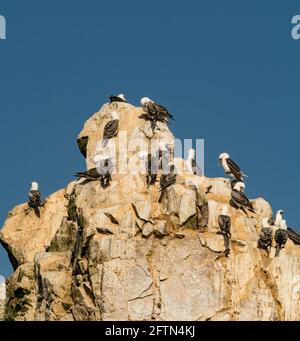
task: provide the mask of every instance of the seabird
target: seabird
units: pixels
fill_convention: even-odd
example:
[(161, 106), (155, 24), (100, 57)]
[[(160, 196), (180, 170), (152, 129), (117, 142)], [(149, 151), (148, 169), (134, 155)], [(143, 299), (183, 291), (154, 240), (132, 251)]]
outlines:
[(32, 182), (30, 191), (28, 194), (28, 199), (29, 197), (28, 203), (29, 207), (33, 209), (37, 217), (40, 217), (40, 211), (39, 209), (41, 205), (41, 194), (39, 190), (38, 189), (38, 183), (36, 182)]
[(104, 188), (108, 187), (111, 180), (111, 175), (113, 171), (113, 164), (111, 159), (109, 158), (105, 158), (101, 160), (100, 160), (99, 164), (97, 168), (93, 168), (87, 171), (83, 172), (77, 172), (75, 176), (79, 178), (83, 178), (87, 180), (84, 183), (91, 181), (95, 181), (99, 180), (101, 182), (101, 186)]
[(284, 248), (285, 245), (287, 241), (288, 237), (287, 225), (285, 220), (280, 220), (279, 226), (276, 231), (275, 234), (276, 249), (275, 256), (276, 258), (279, 254), (281, 249)]
[(161, 202), (165, 193), (166, 188), (172, 185), (176, 182), (176, 178), (177, 174), (176, 173), (174, 164), (170, 163), (169, 164), (169, 169), (168, 173), (163, 173), (160, 179), (160, 190), (161, 194), (159, 199), (158, 202)]
[(230, 245), (231, 231), (230, 233), (231, 225), (231, 219), (229, 215), (228, 217), (228, 210), (227, 206), (223, 206), (221, 213), (218, 218), (218, 223), (222, 234), (224, 238), (225, 252), (225, 253), (227, 257), (230, 251)]
[(151, 121), (152, 125), (152, 129), (154, 130), (156, 126), (156, 122), (168, 123), (169, 118), (170, 119), (174, 119), (174, 118), (168, 111), (165, 107), (161, 105), (156, 103), (152, 100), (147, 97), (143, 97), (140, 102), (141, 106), (143, 107), (146, 112), (146, 113), (141, 115), (140, 118), (142, 118), (146, 120)]
[(230, 176), (233, 177), (240, 182), (244, 181), (243, 180), (243, 176), (247, 176), (247, 175), (243, 173), (238, 165), (231, 159), (229, 154), (227, 153), (221, 153), (219, 156), (219, 162), (222, 166), (225, 172), (225, 174)]
[(231, 199), (233, 203), (236, 207), (242, 209), (247, 215), (247, 211), (244, 209), (247, 209), (253, 213), (255, 213), (254, 209), (251, 202), (250, 201), (246, 196), (244, 193), (245, 184), (242, 182), (237, 182), (234, 187), (234, 188), (231, 193)]
[(149, 186), (155, 184), (157, 180), (158, 166), (158, 157), (155, 155), (148, 154), (146, 151), (141, 151), (139, 154), (140, 159), (141, 159), (146, 162), (145, 163), (147, 175), (147, 185)]
[(188, 150), (188, 157), (185, 163), (186, 163), (186, 165), (188, 172), (195, 175), (202, 176), (202, 171), (196, 163), (195, 158), (195, 150), (191, 148), (191, 149)]
[(269, 226), (268, 218), (263, 218), (262, 221), (262, 226), (259, 237), (258, 243), (259, 247), (264, 249), (270, 252), (271, 247), (272, 245), (273, 231), (270, 225)]
[(118, 113), (114, 111), (111, 115), (111, 120), (105, 125), (103, 135), (103, 146), (104, 148), (107, 144), (109, 139), (113, 138), (117, 136), (119, 131), (119, 115)]
[(116, 96), (115, 95), (111, 95), (109, 98), (111, 103), (115, 102), (119, 102), (128, 103), (126, 99), (124, 94), (120, 94)]
[(274, 223), (272, 224), (275, 225), (277, 227), (279, 227), (280, 223), (281, 220), (282, 222), (283, 218), (285, 212), (282, 210), (278, 210), (276, 213), (275, 220), (270, 222)]

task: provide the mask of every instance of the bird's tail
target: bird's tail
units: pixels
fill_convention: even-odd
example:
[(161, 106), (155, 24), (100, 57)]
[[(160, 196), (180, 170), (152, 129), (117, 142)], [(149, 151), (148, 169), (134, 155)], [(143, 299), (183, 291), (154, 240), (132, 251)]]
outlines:
[(229, 254), (230, 250), (230, 241), (229, 236), (226, 232), (224, 235), (224, 239), (225, 253), (228, 254)]
[(34, 206), (34, 211), (37, 217), (40, 218), (40, 209), (37, 205), (35, 208)]
[(280, 245), (277, 244), (276, 247), (275, 257), (277, 257), (279, 254), (281, 249)]
[(161, 192), (158, 202), (161, 203), (163, 199), (165, 191), (164, 188)]
[(79, 172), (74, 175), (74, 176), (79, 178), (84, 177), (85, 177), (86, 173), (85, 175), (85, 172)]

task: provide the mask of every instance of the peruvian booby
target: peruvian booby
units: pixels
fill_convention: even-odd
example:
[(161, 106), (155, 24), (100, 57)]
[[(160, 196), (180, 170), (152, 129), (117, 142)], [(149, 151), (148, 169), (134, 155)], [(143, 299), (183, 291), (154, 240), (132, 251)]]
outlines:
[(145, 151), (141, 151), (139, 154), (140, 159), (141, 159), (146, 162), (145, 163), (147, 175), (147, 181), (146, 181), (148, 186), (155, 184), (157, 180), (157, 177), (159, 165), (158, 156), (149, 154)]
[(224, 239), (225, 253), (227, 257), (230, 251), (230, 245), (231, 231), (230, 233), (231, 225), (231, 219), (229, 215), (228, 214), (228, 210), (227, 206), (223, 206), (221, 213), (218, 218), (218, 222), (221, 232), (222, 236), (223, 234)]
[(118, 113), (114, 111), (111, 115), (111, 120), (105, 125), (103, 135), (103, 146), (104, 148), (107, 144), (109, 139), (113, 138), (117, 136), (119, 131), (119, 115)]
[(169, 171), (167, 173), (163, 173), (160, 179), (160, 190), (161, 194), (159, 199), (158, 202), (161, 202), (164, 196), (166, 188), (172, 185), (176, 182), (176, 176), (177, 176), (174, 164), (170, 163), (168, 169), (169, 167)]
[(109, 98), (111, 103), (115, 102), (119, 102), (128, 103), (126, 99), (124, 94), (120, 94), (116, 96), (115, 95), (111, 95)]
[(101, 186), (104, 188), (108, 187), (111, 180), (111, 175), (113, 171), (114, 166), (112, 160), (109, 158), (103, 158), (105, 159), (99, 161), (97, 168), (93, 168), (87, 171), (83, 172), (77, 172), (75, 176), (79, 178), (83, 178), (87, 180), (83, 182), (85, 183), (91, 181), (95, 181), (99, 180), (101, 182)]
[(276, 258), (279, 254), (281, 249), (284, 248), (285, 245), (287, 241), (288, 237), (287, 225), (285, 220), (280, 220), (279, 225), (279, 226), (276, 231), (275, 234), (276, 249), (275, 256)]
[(258, 246), (263, 249), (267, 250), (269, 253), (272, 245), (273, 231), (273, 230), (268, 221), (268, 218), (263, 218), (262, 221), (262, 225), (261, 230), (259, 235)]
[(195, 150), (191, 148), (191, 149), (188, 150), (188, 157), (185, 163), (187, 168), (188, 172), (195, 175), (202, 176), (202, 171), (198, 165), (196, 164), (195, 157)]
[(243, 176), (247, 176), (247, 175), (243, 173), (238, 165), (231, 159), (229, 154), (227, 153), (221, 153), (219, 156), (219, 162), (222, 166), (225, 172), (225, 174), (235, 178), (237, 181), (242, 182), (243, 182)]
[(275, 219), (274, 221), (274, 225), (277, 227), (279, 227), (280, 223), (281, 220), (282, 222), (284, 215), (285, 212), (282, 210), (278, 210), (276, 213)]
[(30, 191), (28, 194), (28, 206), (33, 209), (37, 217), (40, 217), (41, 196), (41, 194), (38, 188), (38, 183), (36, 182), (32, 182)]
[(252, 204), (245, 194), (244, 192), (245, 184), (242, 182), (237, 182), (234, 186), (234, 187), (231, 193), (231, 199), (234, 205), (238, 208), (243, 210), (243, 212), (247, 214), (247, 211), (244, 209), (247, 209), (253, 213), (255, 213), (254, 209)]
[(147, 97), (143, 97), (140, 102), (141, 105), (144, 109), (146, 113), (141, 115), (140, 118), (142, 118), (148, 121), (151, 121), (152, 127), (153, 131), (154, 130), (156, 126), (156, 122), (168, 123), (169, 118), (170, 119), (174, 119), (174, 118), (168, 111), (165, 107), (161, 105), (156, 103), (152, 100)]

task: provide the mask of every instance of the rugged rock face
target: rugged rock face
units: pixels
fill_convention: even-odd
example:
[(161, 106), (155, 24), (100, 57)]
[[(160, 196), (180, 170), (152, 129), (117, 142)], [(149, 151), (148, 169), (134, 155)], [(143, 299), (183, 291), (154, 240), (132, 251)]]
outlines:
[[(300, 320), (300, 292), (298, 284), (300, 277), (300, 248), (289, 241), (278, 257), (274, 258), (274, 247), (269, 255), (263, 250), (256, 248), (262, 217), (272, 217), (271, 206), (261, 198), (253, 200), (255, 213), (246, 214), (230, 206), (230, 182), (222, 178), (211, 179), (182, 173), (178, 174), (176, 184), (168, 188), (162, 202), (158, 204), (159, 184), (147, 187), (144, 174), (123, 174), (119, 168), (117, 174), (113, 174), (111, 185), (104, 190), (98, 181), (86, 183), (74, 180), (67, 187), (49, 196), (38, 219), (25, 203), (18, 206), (10, 212), (0, 235), (2, 244), (6, 247), (15, 270), (13, 274), (7, 281), (7, 296), (5, 314), (6, 320)], [(78, 143), (81, 153), (86, 157), (87, 169), (94, 168), (97, 159), (108, 152), (99, 142), (103, 135), (103, 128), (108, 121), (112, 110), (120, 113), (120, 132), (116, 142), (117, 158), (124, 160), (121, 167), (132, 162), (138, 162), (138, 151), (136, 141), (142, 139), (147, 147), (154, 138), (167, 140), (170, 145), (174, 145), (174, 137), (165, 124), (158, 125), (154, 134), (149, 123), (139, 118), (143, 110), (124, 103), (105, 105), (87, 121), (78, 138)], [(226, 258), (223, 237), (219, 232), (217, 219), (224, 204), (228, 207), (232, 222), (231, 252)], [(124, 131), (127, 132), (129, 151), (124, 151)], [(177, 164), (182, 164), (182, 160), (175, 160)]]
[(4, 318), (5, 303), (6, 297), (6, 287), (4, 282), (3, 282), (1, 283), (0, 284), (0, 320), (1, 322)]

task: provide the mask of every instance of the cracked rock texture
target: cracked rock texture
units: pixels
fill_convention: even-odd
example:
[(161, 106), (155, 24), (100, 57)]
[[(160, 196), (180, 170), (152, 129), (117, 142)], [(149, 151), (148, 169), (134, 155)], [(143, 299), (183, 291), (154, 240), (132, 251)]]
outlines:
[[(230, 206), (230, 182), (223, 178), (199, 177), (184, 173), (178, 174), (176, 184), (168, 188), (161, 204), (158, 203), (159, 194), (159, 182), (147, 188), (145, 174), (123, 174), (119, 169), (112, 177), (111, 185), (104, 190), (98, 181), (84, 184), (80, 181), (72, 181), (63, 189), (49, 196), (41, 210), (41, 219), (37, 218), (26, 204), (19, 205), (10, 212), (0, 234), (1, 241), (8, 253), (15, 271), (6, 281), (7, 289), (4, 319), (9, 320), (228, 320), (300, 320), (300, 248), (289, 241), (278, 257), (274, 258), (274, 246), (269, 254), (257, 247), (261, 218), (272, 216), (272, 208), (263, 198), (252, 200), (256, 213), (246, 214)], [(117, 111), (120, 116), (120, 131), (116, 141), (117, 158), (123, 159), (123, 165), (138, 161), (138, 149), (135, 142), (141, 138), (147, 147), (151, 140), (164, 138), (170, 145), (174, 145), (174, 137), (166, 125), (159, 124), (154, 134), (149, 123), (139, 118), (143, 109), (124, 103), (105, 105), (86, 122), (78, 138), (79, 151), (85, 156), (88, 169), (95, 167), (96, 160), (107, 152), (99, 143), (102, 137), (104, 125), (108, 122), (112, 111)], [(232, 221), (231, 252), (227, 258), (225, 253), (223, 236), (219, 234), (217, 219), (223, 206), (227, 204)], [(130, 150), (124, 153), (124, 130), (128, 134), (126, 142)], [(176, 159), (178, 165), (183, 161)], [(1, 315), (1, 300), (0, 296), (0, 319)]]

